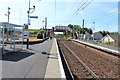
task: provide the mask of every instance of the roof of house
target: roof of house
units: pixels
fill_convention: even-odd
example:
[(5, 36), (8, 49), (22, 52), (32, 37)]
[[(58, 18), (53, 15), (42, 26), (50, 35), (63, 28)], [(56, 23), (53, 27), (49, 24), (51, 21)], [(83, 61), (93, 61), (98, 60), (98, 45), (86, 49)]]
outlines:
[(92, 36), (96, 39), (102, 39), (103, 37), (103, 35), (101, 33), (97, 32), (93, 33)]
[(120, 34), (110, 34), (109, 36), (113, 39), (118, 41), (119, 39), (120, 41)]
[(103, 35), (101, 33), (97, 32), (96, 32), (92, 34)]
[(103, 35), (101, 33), (97, 32), (96, 32), (91, 35), (97, 36), (98, 35), (103, 37)]

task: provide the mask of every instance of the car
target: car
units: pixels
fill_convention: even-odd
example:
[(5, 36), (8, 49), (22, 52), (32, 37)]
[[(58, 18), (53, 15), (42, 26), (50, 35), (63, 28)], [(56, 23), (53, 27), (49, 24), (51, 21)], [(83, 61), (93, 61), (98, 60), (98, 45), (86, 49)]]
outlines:
[(93, 40), (93, 42), (104, 42), (101, 40)]

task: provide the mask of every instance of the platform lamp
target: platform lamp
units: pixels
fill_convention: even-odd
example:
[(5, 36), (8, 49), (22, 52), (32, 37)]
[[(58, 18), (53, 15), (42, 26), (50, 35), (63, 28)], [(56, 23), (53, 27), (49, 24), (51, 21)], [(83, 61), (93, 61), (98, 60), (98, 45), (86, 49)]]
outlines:
[[(28, 14), (28, 33), (29, 31), (30, 19), (30, 13), (33, 13), (35, 10), (35, 6), (34, 4), (32, 9), (30, 6), (31, 0), (29, 0), (29, 7), (27, 12)], [(27, 49), (29, 49), (29, 37), (27, 40)]]
[(42, 21), (42, 26), (44, 31), (44, 22), (46, 21)]
[(10, 13), (10, 9), (12, 8), (8, 7), (8, 10), (7, 14), (4, 15), (8, 17), (8, 23), (9, 21)]
[[(10, 9), (12, 8), (8, 7), (8, 11), (7, 14), (4, 15), (8, 17), (8, 23), (9, 23), (10, 11)], [(8, 41), (9, 39), (6, 40)], [(8, 35), (6, 36), (8, 37)]]
[(94, 27), (93, 28), (93, 39), (94, 41), (94, 37), (95, 35), (94, 36), (95, 28), (95, 22), (93, 22)]

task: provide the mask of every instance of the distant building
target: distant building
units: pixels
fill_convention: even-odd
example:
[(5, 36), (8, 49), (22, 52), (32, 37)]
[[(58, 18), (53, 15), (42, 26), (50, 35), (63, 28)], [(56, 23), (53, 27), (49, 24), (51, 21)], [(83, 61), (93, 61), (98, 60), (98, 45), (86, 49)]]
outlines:
[(109, 34), (111, 35), (108, 34), (101, 39), (103, 42), (113, 42), (118, 41), (118, 34)]
[(97, 32), (93, 33), (92, 36), (93, 40), (100, 40), (104, 37), (103, 36), (101, 33)]
[(83, 40), (90, 40), (91, 39), (91, 35), (86, 31), (83, 37)]
[(103, 42), (115, 42), (115, 43), (117, 46), (120, 45), (120, 34), (112, 34), (108, 35), (108, 34), (101, 39)]

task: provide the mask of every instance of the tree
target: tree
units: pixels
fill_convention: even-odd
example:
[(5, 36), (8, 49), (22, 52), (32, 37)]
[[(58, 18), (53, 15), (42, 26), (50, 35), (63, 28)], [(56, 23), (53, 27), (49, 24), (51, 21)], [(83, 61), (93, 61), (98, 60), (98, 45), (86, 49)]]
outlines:
[(91, 28), (89, 30), (89, 34), (92, 34), (93, 32)]
[(104, 36), (108, 34), (110, 34), (110, 32), (106, 31), (102, 30), (104, 31), (97, 31), (100, 33)]
[(86, 31), (90, 34), (94, 33), (93, 32), (91, 28), (81, 28), (80, 25), (75, 25), (69, 24), (68, 27), (70, 27), (75, 33), (77, 31), (78, 34), (85, 34)]
[(110, 32), (110, 34), (118, 34), (118, 32)]
[(69, 28), (73, 29), (73, 25), (69, 24), (68, 27), (71, 27)]
[(46, 32), (45, 30), (40, 30), (37, 35), (37, 38), (42, 39), (43, 38), (43, 34), (47, 33)]

